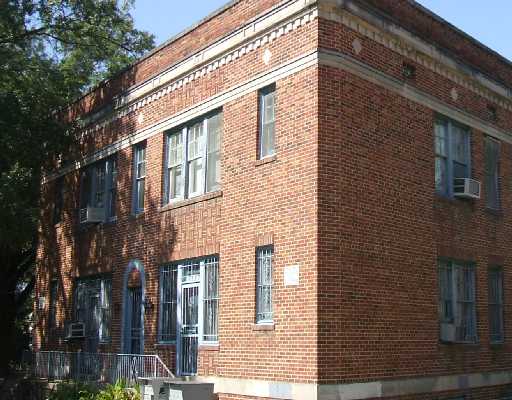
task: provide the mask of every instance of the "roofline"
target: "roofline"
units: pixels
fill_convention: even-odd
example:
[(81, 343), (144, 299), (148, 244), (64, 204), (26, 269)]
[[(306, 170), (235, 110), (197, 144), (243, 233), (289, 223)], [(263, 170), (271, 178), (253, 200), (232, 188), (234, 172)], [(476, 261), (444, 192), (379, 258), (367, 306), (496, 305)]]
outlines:
[(78, 102), (94, 92), (104, 85), (125, 73), (142, 62), (188, 34), (203, 24), (216, 17), (243, 0), (230, 0), (222, 6), (218, 8), (192, 25), (178, 33), (172, 36), (161, 44), (155, 47), (139, 58), (126, 66), (116, 73), (104, 79), (76, 98), (70, 102), (70, 105)]
[(415, 0), (408, 0), (409, 3), (438, 22), (446, 25), (453, 30), (458, 34), (469, 40), (478, 47), (485, 51), (494, 55), (501, 61), (511, 68), (512, 68), (512, 61), (507, 58), (495, 50), (491, 48), (484, 44), (473, 36), (464, 31), (431, 10), (421, 4)]

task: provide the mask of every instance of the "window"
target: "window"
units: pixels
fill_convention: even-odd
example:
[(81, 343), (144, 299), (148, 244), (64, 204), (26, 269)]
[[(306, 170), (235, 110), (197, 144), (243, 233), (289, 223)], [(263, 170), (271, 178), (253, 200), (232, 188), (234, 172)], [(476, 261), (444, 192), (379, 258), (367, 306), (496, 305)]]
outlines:
[(218, 312), (219, 290), (219, 278), (218, 273), (219, 265), (217, 257), (206, 259), (204, 263), (203, 294), (203, 342), (218, 342)]
[(435, 152), (436, 156), (435, 163), (435, 182), (436, 190), (439, 194), (450, 197), (453, 197), (453, 189), (454, 179), (461, 178), (470, 178), (471, 173), (470, 156), (470, 135), (467, 129), (450, 120), (441, 119), (437, 121), (435, 125)]
[(110, 221), (114, 220), (116, 216), (117, 180), (117, 158), (113, 156), (98, 162), (88, 167), (82, 171), (81, 180), (80, 203), (80, 209), (93, 208), (103, 210), (105, 220)]
[(499, 162), (500, 146), (499, 142), (486, 136), (484, 145), (485, 153), (484, 152), (485, 160), (485, 180), (484, 187), (487, 207), (493, 209), (500, 209), (499, 179)]
[(164, 203), (168, 204), (174, 201), (193, 197), (208, 192), (219, 190), (221, 185), (221, 153), (222, 131), (222, 114), (218, 113), (193, 123), (183, 128), (168, 134), (166, 140), (166, 166), (164, 180)]
[[(439, 302), (439, 307), (441, 327), (441, 338), (443, 341), (466, 342), (475, 342), (477, 339), (476, 324), (475, 291), (475, 270), (473, 265), (466, 263), (461, 263), (453, 261), (439, 260), (439, 285), (440, 289)], [(453, 337), (444, 338), (443, 329), (453, 328)]]
[(176, 330), (177, 298), (177, 266), (173, 265), (161, 267), (160, 274), (160, 302), (159, 325), (159, 342), (174, 342), (176, 339)]
[(76, 281), (74, 309), (75, 308), (75, 321), (84, 323), (87, 335), (93, 335), (98, 338), (101, 342), (109, 342), (111, 335), (112, 282), (110, 278), (95, 278), (93, 279), (81, 279)]
[(490, 341), (493, 343), (499, 343), (503, 342), (504, 338), (503, 304), (503, 270), (499, 267), (493, 267), (489, 269), (488, 284), (489, 321), (490, 327)]
[(58, 286), (58, 282), (56, 281), (51, 281), (50, 286), (50, 290), (49, 296), (50, 300), (49, 307), (49, 314), (48, 323), (49, 329), (52, 329), (56, 327), (56, 311), (57, 313), (56, 306), (57, 302)]
[(275, 85), (272, 85), (259, 91), (259, 116), (260, 120), (259, 133), (259, 158), (261, 159), (275, 154), (275, 110), (276, 104)]
[(64, 189), (64, 177), (59, 177), (55, 182), (55, 194), (54, 209), (53, 220), (54, 224), (59, 224), (62, 220), (63, 205)]
[(273, 247), (269, 246), (265, 247), (257, 248), (256, 257), (257, 264), (256, 279), (257, 283), (256, 302), (256, 323), (273, 323), (273, 317), (272, 292), (273, 283), (272, 274), (273, 252)]
[(134, 184), (133, 207), (133, 214), (139, 214), (144, 212), (145, 181), (146, 175), (146, 143), (138, 144), (134, 149)]
[[(189, 288), (193, 286), (199, 303), (194, 302), (197, 312), (197, 320), (193, 315), (191, 320), (195, 320), (195, 330), (198, 334), (200, 342), (214, 343), (218, 341), (218, 317), (219, 295), (219, 264), (218, 257), (209, 257), (205, 258), (185, 261), (164, 266), (160, 270), (160, 278), (159, 287), (160, 297), (158, 337), (161, 343), (171, 343), (176, 341), (178, 333), (177, 320), (177, 315), (179, 311), (178, 294), (183, 292), (185, 285)], [(185, 300), (181, 299), (181, 308)]]

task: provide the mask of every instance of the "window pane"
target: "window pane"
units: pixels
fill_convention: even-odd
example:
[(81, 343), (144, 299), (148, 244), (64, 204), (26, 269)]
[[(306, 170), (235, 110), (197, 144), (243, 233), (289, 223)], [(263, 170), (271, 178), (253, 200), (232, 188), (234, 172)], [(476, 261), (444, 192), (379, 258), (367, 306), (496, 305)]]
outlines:
[(440, 123), (436, 123), (435, 128), (435, 148), (436, 154), (442, 156), (446, 157), (447, 155), (446, 140), (447, 135), (446, 132), (446, 126)]
[(136, 207), (137, 205), (137, 211), (141, 211), (144, 210), (144, 201), (145, 183), (145, 179), (141, 179), (137, 181), (137, 202)]
[(486, 201), (486, 206), (494, 209), (498, 209), (500, 205), (499, 190), (499, 156), (500, 148), (498, 142), (487, 137), (485, 140), (485, 179), (484, 186)]
[(266, 247), (257, 250), (257, 281), (256, 306), (257, 310), (256, 320), (257, 322), (272, 321), (273, 317), (272, 306), (272, 263), (273, 251), (271, 247)]
[(451, 266), (444, 262), (440, 262), (439, 271), (440, 302), (440, 306), (441, 322), (453, 322), (452, 281), (452, 271)]
[(183, 181), (182, 166), (181, 165), (173, 167), (169, 170), (169, 177), (170, 191), (169, 195), (171, 200), (181, 197), (183, 192)]
[(208, 148), (207, 165), (207, 191), (212, 191), (220, 189), (221, 181), (221, 157), (222, 125), (221, 116), (217, 115), (208, 120), (208, 143), (207, 150)]
[(116, 158), (112, 158), (112, 159), (108, 161), (109, 167), (109, 196), (108, 203), (109, 201), (108, 212), (108, 217), (111, 218), (115, 217), (116, 213), (117, 188), (117, 162)]
[(201, 157), (190, 162), (189, 163), (189, 168), (188, 172), (189, 180), (189, 194), (197, 194), (202, 192), (203, 182), (203, 162)]
[(452, 146), (453, 144), (452, 152), (453, 160), (461, 164), (466, 165), (468, 164), (467, 155), (468, 157), (468, 147), (467, 149), (468, 141), (468, 133), (463, 129), (457, 126), (452, 124)]
[(106, 170), (106, 164), (107, 163), (103, 162), (94, 168), (95, 172), (95, 187), (94, 202), (93, 206), (100, 208), (104, 207), (105, 182)]
[(275, 91), (270, 89), (265, 89), (260, 94), (260, 133), (259, 138), (260, 154), (260, 158), (266, 157), (275, 153)]
[(436, 157), (435, 164), (435, 182), (436, 190), (441, 193), (446, 193), (447, 189), (447, 160), (444, 158)]
[(203, 156), (204, 147), (203, 122), (196, 124), (189, 130), (188, 156), (188, 160), (192, 160)]
[(169, 141), (169, 157), (168, 166), (170, 167), (175, 166), (182, 163), (183, 155), (183, 144), (182, 140), (183, 136), (183, 133), (177, 133), (170, 136)]
[(212, 258), (210, 259), (206, 259), (204, 265), (204, 283), (203, 290), (204, 294), (203, 305), (204, 314), (203, 319), (203, 341), (218, 341), (218, 299), (219, 287), (218, 271), (219, 267), (217, 258)]
[(503, 307), (503, 274), (501, 268), (493, 268), (489, 270), (489, 279), (488, 283), (489, 291), (488, 296), (489, 308), (490, 342), (502, 342), (504, 337)]

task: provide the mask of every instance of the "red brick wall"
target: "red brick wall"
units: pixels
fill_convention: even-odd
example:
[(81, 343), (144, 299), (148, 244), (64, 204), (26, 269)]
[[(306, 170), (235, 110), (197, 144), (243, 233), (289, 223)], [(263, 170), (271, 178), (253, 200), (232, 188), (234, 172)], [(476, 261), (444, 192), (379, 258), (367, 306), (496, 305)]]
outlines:
[[(511, 147), (507, 142), (501, 145), (502, 211), (497, 214), (485, 209), (485, 199), (477, 201), (446, 200), (435, 195), (434, 182), (434, 111), (341, 70), (325, 67), (320, 70), (321, 81), (319, 96), (319, 205), (319, 339), (320, 381), (325, 382), (343, 382), (412, 376), (507, 370), (512, 362), (512, 348), (508, 339), (503, 346), (490, 346), (488, 334), (487, 296), (487, 267), (498, 259), (505, 267), (505, 298), (512, 284), (508, 269), (512, 254), (506, 244), (512, 228), (507, 216), (512, 210), (512, 188), (506, 179), (512, 168), (510, 157)], [(459, 257), (477, 263), (477, 309), (479, 342), (474, 345), (443, 345), (439, 343), (437, 307), (438, 301), (437, 260), (438, 256)], [(351, 43), (357, 35), (337, 24), (320, 20), (320, 46), (346, 53), (402, 80), (400, 67), (406, 59), (362, 37), (363, 49), (359, 57), (353, 53)], [(482, 119), (479, 109), (486, 101), (458, 87), (463, 96), (456, 102), (448, 98), (449, 91), (456, 85), (423, 68), (418, 68), (415, 80), (407, 83)], [(472, 129), (472, 175), (483, 182), (483, 133)], [(506, 129), (512, 125), (512, 115), (502, 110), (497, 124)], [(511, 318), (512, 314), (506, 310), (505, 322)]]

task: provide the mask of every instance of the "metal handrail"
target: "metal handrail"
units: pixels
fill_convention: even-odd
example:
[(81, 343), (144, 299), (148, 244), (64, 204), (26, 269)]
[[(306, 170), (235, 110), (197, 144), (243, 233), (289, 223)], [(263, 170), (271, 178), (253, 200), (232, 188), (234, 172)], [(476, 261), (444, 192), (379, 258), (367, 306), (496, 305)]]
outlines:
[(28, 371), (36, 378), (52, 380), (76, 380), (76, 381), (113, 383), (122, 380), (130, 384), (136, 383), (139, 378), (166, 378), (171, 379), (176, 378), (158, 355), (119, 354), (52, 351), (37, 351), (24, 354), (24, 364)]

